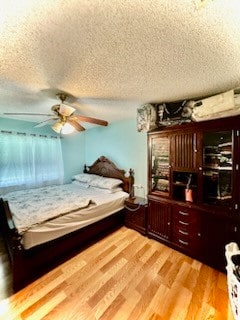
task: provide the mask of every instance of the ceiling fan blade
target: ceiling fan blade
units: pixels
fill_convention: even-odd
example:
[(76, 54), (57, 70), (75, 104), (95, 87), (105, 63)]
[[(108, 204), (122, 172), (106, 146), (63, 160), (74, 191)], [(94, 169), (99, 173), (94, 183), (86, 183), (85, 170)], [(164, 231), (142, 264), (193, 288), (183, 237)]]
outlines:
[(57, 117), (53, 117), (55, 118), (48, 119), (39, 123), (38, 124), (34, 126), (34, 128), (46, 126), (44, 125), (50, 125), (52, 121), (53, 123), (54, 120), (58, 120), (58, 118)]
[(28, 115), (33, 116), (31, 115), (36, 116), (53, 116), (53, 114), (39, 113), (26, 113), (22, 112), (18, 113), (9, 113), (7, 112), (2, 114), (7, 115)]
[(59, 109), (59, 111), (58, 111), (61, 115), (65, 116), (69, 116), (73, 114), (73, 113), (76, 109), (65, 104), (61, 103)]
[(107, 121), (94, 118), (84, 116), (80, 115), (76, 115), (76, 113), (72, 118), (72, 119), (74, 118), (78, 118), (76, 119), (83, 122), (87, 122), (100, 125), (105, 126), (109, 125), (108, 124), (108, 122)]
[(86, 129), (84, 127), (79, 124), (79, 123), (73, 120), (69, 120), (68, 118), (67, 123), (68, 123), (72, 126), (78, 131), (83, 131)]

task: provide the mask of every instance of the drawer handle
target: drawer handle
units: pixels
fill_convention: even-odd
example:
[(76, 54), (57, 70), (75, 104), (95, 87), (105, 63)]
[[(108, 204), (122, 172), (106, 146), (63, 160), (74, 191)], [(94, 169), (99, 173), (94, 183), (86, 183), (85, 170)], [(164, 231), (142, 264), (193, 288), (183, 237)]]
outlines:
[(180, 229), (179, 228), (179, 233), (183, 234), (184, 235), (189, 235), (189, 233), (184, 231)]
[(179, 222), (179, 223), (183, 225), (187, 225), (185, 226), (189, 225), (189, 223), (181, 221), (180, 219)]
[(179, 210), (179, 214), (186, 216), (189, 216), (189, 213), (185, 212)]
[(188, 246), (189, 244), (189, 243), (180, 239), (178, 241), (182, 244), (183, 244)]

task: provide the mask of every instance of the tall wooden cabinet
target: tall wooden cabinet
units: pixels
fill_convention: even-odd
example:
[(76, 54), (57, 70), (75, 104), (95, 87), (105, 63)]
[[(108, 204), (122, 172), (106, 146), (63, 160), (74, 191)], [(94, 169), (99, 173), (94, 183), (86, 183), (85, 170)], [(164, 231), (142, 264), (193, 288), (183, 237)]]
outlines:
[(240, 242), (240, 143), (239, 131), (240, 127), (240, 116), (195, 123), (183, 124), (148, 133), (148, 165), (149, 184), (148, 197), (149, 203), (147, 225), (147, 232), (149, 236), (212, 266), (221, 270), (225, 270), (226, 263), (225, 258), (225, 245), (231, 241)]

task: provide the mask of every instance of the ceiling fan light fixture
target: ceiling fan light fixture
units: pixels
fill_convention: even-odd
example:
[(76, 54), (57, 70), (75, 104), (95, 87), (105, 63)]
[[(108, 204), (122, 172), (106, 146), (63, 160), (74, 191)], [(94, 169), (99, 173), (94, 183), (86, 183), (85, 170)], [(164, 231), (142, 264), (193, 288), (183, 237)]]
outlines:
[(56, 133), (60, 134), (61, 132), (62, 126), (63, 126), (61, 122), (59, 122), (55, 123), (52, 127), (52, 128)]
[(9, 115), (29, 115), (46, 116), (51, 118), (43, 121), (42, 121), (33, 127), (42, 127), (46, 125), (51, 125), (53, 121), (58, 121), (52, 125), (52, 129), (58, 134), (62, 134), (67, 135), (72, 133), (76, 130), (78, 133), (86, 130), (79, 122), (86, 122), (103, 126), (107, 126), (108, 122), (104, 120), (99, 119), (80, 115), (78, 114), (74, 114), (76, 108), (70, 106), (64, 102), (68, 95), (62, 93), (57, 94), (57, 98), (61, 100), (61, 103), (52, 106), (51, 109), (53, 113), (52, 114), (38, 113), (24, 113), (20, 112), (20, 113), (16, 112), (12, 113), (3, 113)]
[(59, 109), (59, 113), (62, 115), (67, 117), (68, 116), (72, 115), (73, 113), (76, 109), (72, 107), (66, 105), (62, 103), (61, 102)]
[(71, 124), (67, 123), (63, 124), (65, 125), (62, 125), (61, 133), (65, 135), (73, 133), (75, 130), (75, 129)]

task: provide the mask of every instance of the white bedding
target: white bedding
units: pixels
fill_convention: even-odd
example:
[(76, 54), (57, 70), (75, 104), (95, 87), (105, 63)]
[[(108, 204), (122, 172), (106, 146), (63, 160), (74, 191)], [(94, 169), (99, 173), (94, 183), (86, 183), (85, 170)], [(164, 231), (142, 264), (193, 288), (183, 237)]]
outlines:
[[(22, 244), (25, 249), (28, 249), (39, 244), (49, 241), (98, 221), (118, 211), (124, 207), (124, 201), (128, 196), (127, 192), (119, 191), (111, 194), (92, 189), (93, 188), (82, 189), (77, 185), (71, 184), (61, 186), (49, 187), (37, 189), (33, 189), (28, 192), (25, 190), (7, 194), (3, 199), (8, 200), (13, 217), (14, 222), (18, 231), (22, 233)], [(56, 215), (55, 219), (51, 212), (49, 217), (47, 214), (49, 209), (43, 209), (43, 203), (47, 203), (53, 208)], [(16, 210), (16, 203), (20, 198), (23, 208), (22, 214)], [(62, 202), (59, 190), (62, 190), (68, 200), (67, 205)], [(26, 204), (30, 204), (30, 212), (27, 212), (27, 219), (23, 218)], [(77, 206), (85, 206), (89, 202), (89, 206), (77, 211)], [(30, 200), (30, 193), (33, 197), (34, 201)], [(55, 202), (50, 195), (55, 195)], [(42, 190), (45, 196), (40, 196)], [(60, 210), (62, 204), (64, 210)], [(76, 201), (77, 197), (82, 200)], [(31, 218), (31, 209), (33, 213)], [(37, 214), (39, 209), (40, 215)], [(44, 217), (42, 217), (42, 212)]]

